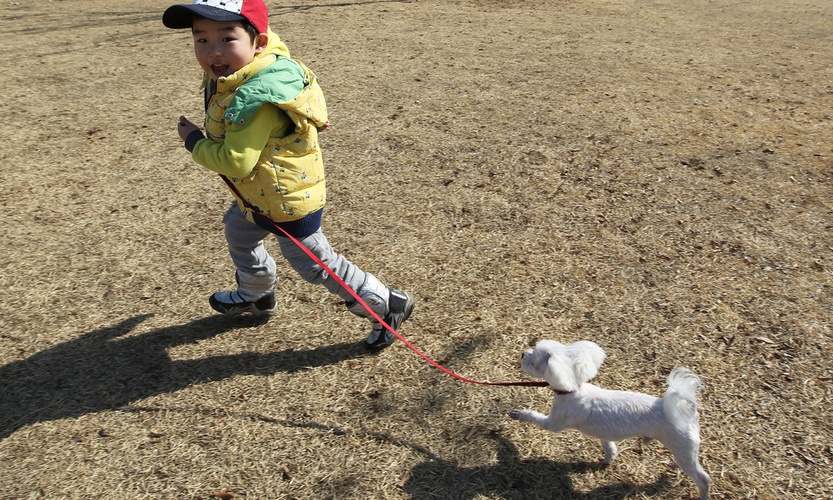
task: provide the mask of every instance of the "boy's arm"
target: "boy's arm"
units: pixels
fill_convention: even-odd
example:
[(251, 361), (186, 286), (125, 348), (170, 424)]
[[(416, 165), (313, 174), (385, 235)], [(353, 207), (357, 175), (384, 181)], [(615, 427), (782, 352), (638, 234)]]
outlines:
[(216, 142), (207, 138), (201, 138), (192, 131), (186, 140), (186, 147), (192, 145), (192, 158), (201, 165), (215, 172), (230, 177), (245, 177), (251, 173), (269, 139), (274, 128), (281, 124), (278, 117), (279, 110), (273, 106), (264, 104), (246, 124), (242, 126), (233, 125), (228, 128), (223, 142)]

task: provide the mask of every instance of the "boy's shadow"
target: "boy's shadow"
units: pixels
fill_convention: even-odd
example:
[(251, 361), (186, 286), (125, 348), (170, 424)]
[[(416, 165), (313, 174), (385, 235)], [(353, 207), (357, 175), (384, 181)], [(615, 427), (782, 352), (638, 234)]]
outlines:
[(0, 439), (7, 437), (18, 429), (30, 424), (117, 408), (134, 401), (158, 394), (171, 392), (199, 383), (224, 379), (239, 374), (269, 375), (278, 372), (293, 372), (312, 367), (328, 365), (350, 358), (367, 354), (362, 342), (332, 345), (309, 350), (290, 350), (264, 354), (251, 352), (191, 360), (172, 361), (167, 352), (170, 347), (211, 338), (226, 331), (259, 325), (263, 322), (254, 318), (230, 318), (214, 316), (121, 339), (151, 315), (138, 315), (112, 326), (92, 331), (77, 338), (57, 345), (23, 360), (0, 366)]
[(655, 494), (668, 487), (668, 478), (664, 475), (652, 484), (641, 486), (618, 483), (606, 485), (586, 493), (574, 490), (569, 474), (600, 470), (606, 466), (600, 462), (577, 462), (563, 463), (542, 459), (520, 460), (516, 446), (496, 432), (491, 435), (498, 447), (498, 464), (472, 467), (459, 467), (450, 462), (437, 458), (415, 465), (403, 489), (413, 500), (441, 499), (446, 500), (469, 500), (483, 496), (522, 500), (539, 499), (620, 499), (641, 493)]

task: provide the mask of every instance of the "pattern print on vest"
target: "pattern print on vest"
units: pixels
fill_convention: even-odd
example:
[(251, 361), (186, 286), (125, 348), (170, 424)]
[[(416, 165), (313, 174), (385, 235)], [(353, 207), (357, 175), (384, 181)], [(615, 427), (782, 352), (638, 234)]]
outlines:
[[(285, 126), (274, 129), (252, 172), (244, 177), (230, 179), (242, 198), (276, 222), (286, 222), (299, 219), (324, 207), (326, 200), (326, 192), (323, 160), (318, 143), (318, 128), (328, 122), (326, 104), (314, 73), (301, 63), (290, 58), (269, 56), (257, 59), (233, 75), (218, 79), (216, 91), (209, 101), (204, 123), (207, 136), (215, 142), (222, 142), (229, 128), (245, 126), (246, 121), (266, 107), (274, 111), (279, 123), (283, 121)], [(303, 71), (305, 85), (299, 94), (289, 101), (274, 100), (269, 92), (269, 78), (282, 78), (291, 67)], [(251, 210), (239, 201), (239, 206), (248, 219), (252, 220)], [(291, 76), (297, 78), (297, 73)]]

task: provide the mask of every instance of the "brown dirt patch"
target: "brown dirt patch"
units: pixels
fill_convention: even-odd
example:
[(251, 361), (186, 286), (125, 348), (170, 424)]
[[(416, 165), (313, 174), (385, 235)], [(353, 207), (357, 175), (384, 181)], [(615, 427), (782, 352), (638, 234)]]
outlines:
[[(423, 1), (271, 2), (273, 26), (322, 80), (335, 127), (323, 136), (331, 192), (325, 227), (335, 246), (365, 268), (418, 296), (417, 311), (402, 333), (456, 370), (475, 378), (516, 379), (518, 353), (540, 338), (596, 340), (610, 353), (598, 384), (659, 394), (672, 366), (687, 365), (706, 379), (702, 413), (703, 461), (714, 479), (714, 498), (830, 498), (833, 431), (830, 423), (833, 193), (833, 4), (826, 0), (721, 2)], [(499, 389), (461, 385), (426, 366), (400, 344), (377, 357), (356, 356), (352, 345), (367, 329), (321, 289), (309, 286), (281, 267), (280, 312), (268, 325), (224, 320), (212, 316), (205, 299), (212, 290), (232, 283), (219, 219), (229, 198), (217, 177), (193, 164), (178, 143), (174, 125), (179, 114), (201, 117), (198, 74), (187, 35), (161, 27), (161, 1), (69, 0), (0, 3), (6, 65), (0, 80), (6, 107), (1, 155), (4, 175), (0, 304), (0, 498), (219, 498), (226, 494), (257, 498), (686, 498), (695, 491), (661, 447), (627, 441), (616, 465), (601, 469), (598, 444), (575, 433), (551, 434), (507, 420), (506, 411), (519, 405), (545, 410), (551, 398), (545, 389)]]

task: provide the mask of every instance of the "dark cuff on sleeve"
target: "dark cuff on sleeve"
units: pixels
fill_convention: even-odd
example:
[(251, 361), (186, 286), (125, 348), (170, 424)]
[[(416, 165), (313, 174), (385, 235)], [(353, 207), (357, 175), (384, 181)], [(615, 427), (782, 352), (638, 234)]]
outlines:
[(184, 144), (186, 149), (191, 153), (199, 140), (206, 138), (202, 131), (198, 130), (194, 130), (187, 136)]

